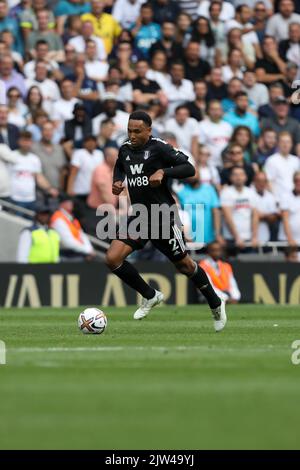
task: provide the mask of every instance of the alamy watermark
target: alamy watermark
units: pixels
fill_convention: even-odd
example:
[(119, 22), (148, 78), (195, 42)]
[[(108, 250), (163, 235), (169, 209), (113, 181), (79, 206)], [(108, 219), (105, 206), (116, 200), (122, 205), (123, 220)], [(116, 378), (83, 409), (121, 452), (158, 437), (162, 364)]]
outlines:
[(148, 240), (169, 239), (174, 237), (174, 225), (181, 228), (182, 222), (180, 217), (185, 211), (189, 216), (190, 222), (190, 236), (191, 240), (204, 241), (204, 204), (185, 204), (180, 210), (176, 204), (170, 205), (166, 204), (151, 204), (150, 208), (143, 204), (133, 204), (129, 207), (127, 197), (123, 196), (119, 198), (119, 206), (123, 209), (118, 211), (110, 204), (103, 204), (98, 207), (95, 214), (100, 218), (96, 228), (96, 232), (98, 239), (102, 240), (113, 239), (139, 239)]
[(291, 88), (295, 90), (292, 94), (290, 100), (291, 98), (291, 102), (295, 105), (299, 105), (300, 103), (300, 80), (298, 79), (296, 80), (294, 80), (291, 86)]
[(6, 364), (6, 346), (4, 341), (0, 340), (0, 366)]
[(300, 363), (300, 340), (296, 340), (291, 344), (291, 348), (295, 350), (294, 351), (291, 356), (291, 361), (293, 365), (299, 365)]

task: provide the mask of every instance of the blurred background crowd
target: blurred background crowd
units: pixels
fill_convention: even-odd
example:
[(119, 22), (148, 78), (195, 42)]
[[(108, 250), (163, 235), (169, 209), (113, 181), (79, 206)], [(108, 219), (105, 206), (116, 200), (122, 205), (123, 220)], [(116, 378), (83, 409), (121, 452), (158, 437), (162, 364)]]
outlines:
[[(119, 210), (117, 199), (111, 193), (112, 171), (120, 146), (125, 139), (129, 113), (137, 109), (146, 110), (153, 119), (153, 135), (164, 139), (187, 154), (197, 169), (196, 176), (184, 182), (172, 182), (178, 205), (204, 204), (204, 234), (192, 234), (196, 212), (181, 212), (186, 237), (189, 241), (210, 243), (215, 240), (230, 252), (247, 252), (270, 241), (286, 241), (288, 248), (287, 259), (297, 260), (300, 241), (300, 111), (297, 81), (300, 77), (300, 0), (282, 0), (212, 0), (114, 0), (48, 0), (0, 0), (0, 200), (37, 212), (37, 224), (50, 226), (64, 240), (65, 256), (71, 251), (86, 258), (93, 256), (93, 249), (85, 233), (94, 235), (97, 221), (95, 210), (102, 203), (112, 204)], [(17, 259), (25, 262), (31, 254), (29, 237), (23, 234)]]

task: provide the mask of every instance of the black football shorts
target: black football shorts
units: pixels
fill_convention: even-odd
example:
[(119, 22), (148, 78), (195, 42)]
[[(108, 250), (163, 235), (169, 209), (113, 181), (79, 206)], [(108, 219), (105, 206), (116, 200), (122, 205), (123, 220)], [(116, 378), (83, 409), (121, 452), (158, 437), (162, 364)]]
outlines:
[(167, 231), (165, 232), (170, 235), (167, 238), (163, 236), (165, 234), (159, 234), (162, 235), (158, 238), (151, 238), (151, 236), (148, 238), (136, 238), (136, 239), (128, 237), (124, 238), (117, 236), (117, 240), (118, 239), (131, 247), (134, 251), (143, 249), (149, 240), (161, 253), (163, 253), (170, 261), (175, 262), (182, 260), (187, 254), (183, 232), (182, 227), (175, 223), (171, 221)]

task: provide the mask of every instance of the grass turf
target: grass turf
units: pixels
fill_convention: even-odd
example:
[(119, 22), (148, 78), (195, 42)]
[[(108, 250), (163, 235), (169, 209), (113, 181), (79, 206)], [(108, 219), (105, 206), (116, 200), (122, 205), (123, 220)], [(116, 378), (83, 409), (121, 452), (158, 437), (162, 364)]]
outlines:
[(277, 449), (300, 448), (299, 433), (300, 411), (299, 402), (300, 368), (291, 363), (291, 343), (300, 337), (300, 320), (298, 307), (272, 307), (253, 305), (229, 307), (229, 326), (220, 334), (214, 333), (207, 308), (203, 306), (173, 307), (161, 307), (142, 322), (132, 321), (132, 308), (121, 309), (107, 308), (109, 327), (103, 335), (81, 335), (76, 325), (79, 310), (44, 309), (40, 310), (24, 309), (2, 310), (0, 314), (0, 338), (7, 343), (7, 364), (0, 367), (0, 449), (7, 449), (168, 449), (232, 449), (236, 448)]

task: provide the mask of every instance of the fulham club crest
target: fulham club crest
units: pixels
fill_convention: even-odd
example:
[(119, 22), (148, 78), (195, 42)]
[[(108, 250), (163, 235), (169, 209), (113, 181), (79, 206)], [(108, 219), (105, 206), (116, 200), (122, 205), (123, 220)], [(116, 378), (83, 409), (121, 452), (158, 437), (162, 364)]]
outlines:
[(147, 160), (150, 156), (150, 151), (148, 150), (144, 152), (144, 160)]

